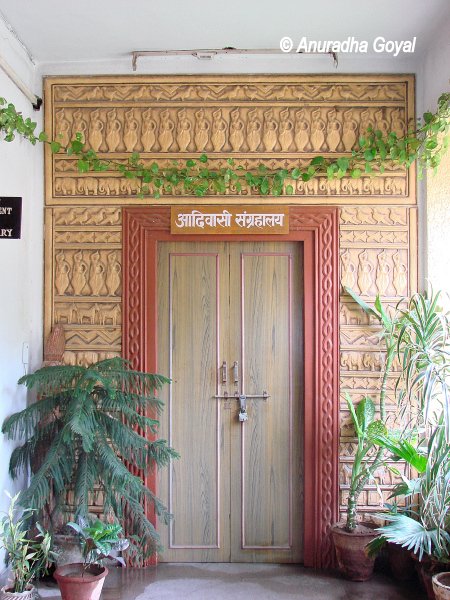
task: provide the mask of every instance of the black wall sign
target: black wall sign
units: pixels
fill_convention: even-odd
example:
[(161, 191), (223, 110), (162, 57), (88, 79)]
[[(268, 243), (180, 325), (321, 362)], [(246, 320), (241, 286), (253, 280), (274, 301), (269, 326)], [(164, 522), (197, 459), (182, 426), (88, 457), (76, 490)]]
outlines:
[(22, 202), (22, 197), (0, 197), (0, 239), (20, 239), (21, 235), (21, 224)]

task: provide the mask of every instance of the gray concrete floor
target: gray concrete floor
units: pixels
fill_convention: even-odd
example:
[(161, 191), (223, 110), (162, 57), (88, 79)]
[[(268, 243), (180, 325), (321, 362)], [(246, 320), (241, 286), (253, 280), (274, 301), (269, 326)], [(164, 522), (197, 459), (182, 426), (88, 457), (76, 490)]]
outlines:
[[(400, 585), (384, 575), (377, 574), (369, 582), (355, 583), (344, 580), (334, 573), (317, 572), (294, 565), (220, 564), (175, 564), (171, 563), (143, 569), (128, 569), (112, 568), (106, 580), (102, 600), (221, 600), (270, 600), (274, 599), (349, 600), (422, 600), (426, 597), (416, 582)], [(57, 599), (61, 597), (55, 584), (42, 583), (38, 586), (40, 598)]]

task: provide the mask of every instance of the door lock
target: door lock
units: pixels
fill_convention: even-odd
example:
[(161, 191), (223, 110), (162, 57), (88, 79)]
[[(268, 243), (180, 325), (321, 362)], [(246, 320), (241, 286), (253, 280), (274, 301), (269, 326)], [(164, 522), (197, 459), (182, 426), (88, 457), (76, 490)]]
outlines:
[(239, 395), (239, 420), (240, 422), (244, 422), (248, 420), (248, 417), (246, 405), (246, 396), (244, 395)]

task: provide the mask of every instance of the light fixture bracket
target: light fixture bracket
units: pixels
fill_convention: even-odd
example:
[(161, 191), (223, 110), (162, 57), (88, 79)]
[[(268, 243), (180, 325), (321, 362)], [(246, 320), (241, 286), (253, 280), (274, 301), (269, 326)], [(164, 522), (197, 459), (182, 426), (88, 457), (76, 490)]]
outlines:
[[(180, 56), (191, 56), (203, 61), (209, 61), (219, 55), (286, 55), (291, 53), (284, 52), (280, 49), (241, 49), (230, 47), (226, 47), (222, 49), (202, 49), (180, 50), (136, 50), (131, 52), (132, 64), (133, 71), (137, 71), (137, 62), (140, 57), (157, 57)], [(327, 55), (331, 57), (336, 68), (338, 64), (338, 60), (336, 52), (301, 52), (293, 52), (292, 54), (311, 55)]]

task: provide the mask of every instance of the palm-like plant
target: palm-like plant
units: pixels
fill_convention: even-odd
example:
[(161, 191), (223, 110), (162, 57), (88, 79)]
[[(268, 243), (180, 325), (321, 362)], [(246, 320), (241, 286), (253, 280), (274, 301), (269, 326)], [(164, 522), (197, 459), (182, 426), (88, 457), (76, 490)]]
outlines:
[(398, 335), (397, 350), (402, 366), (403, 373), (400, 382), (399, 401), (411, 406), (411, 400), (418, 400), (420, 410), (426, 424), (434, 428), (442, 417), (444, 422), (446, 442), (450, 442), (450, 314), (439, 306), (440, 292), (428, 296), (424, 294), (415, 294), (409, 301), (407, 309), (403, 311), (402, 327)]
[[(386, 433), (386, 399), (388, 379), (393, 367), (397, 347), (398, 335), (401, 325), (401, 316), (397, 309), (392, 316), (384, 308), (378, 296), (372, 308), (348, 287), (344, 289), (362, 309), (367, 314), (378, 322), (382, 327), (380, 335), (384, 343), (386, 355), (378, 400), (374, 402), (371, 398), (366, 397), (360, 402), (355, 410), (350, 397), (346, 394), (346, 399), (350, 412), (358, 442), (357, 448), (350, 481), (350, 487), (347, 504), (346, 530), (350, 532), (355, 530), (357, 526), (357, 501), (366, 484), (372, 479), (376, 470), (383, 464), (385, 451), (383, 447), (374, 445), (374, 437)], [(379, 419), (375, 421), (374, 417), (377, 409), (379, 414)]]
[(405, 460), (418, 471), (418, 477), (411, 480), (405, 480), (396, 486), (391, 497), (394, 498), (403, 497), (406, 502), (406, 507), (393, 506), (388, 513), (379, 513), (375, 515), (389, 523), (377, 529), (381, 535), (368, 546), (371, 553), (376, 553), (385, 540), (402, 546), (414, 552), (421, 561), (424, 555), (440, 563), (448, 563), (450, 559), (450, 447), (446, 442), (444, 425), (441, 423), (433, 432), (428, 442), (427, 456), (419, 452), (406, 440), (394, 440), (381, 436), (375, 441), (393, 453), (394, 457)]
[(414, 448), (406, 437), (409, 432), (404, 432), (402, 437), (396, 440), (388, 436), (380, 436), (375, 441), (380, 447), (405, 460), (419, 473), (417, 478), (404, 481), (395, 488), (393, 497), (403, 496), (407, 503), (406, 509), (396, 508), (387, 513), (381, 513), (376, 516), (388, 521), (387, 525), (380, 527), (381, 539), (371, 545), (374, 551), (384, 539), (414, 550), (421, 561), (424, 554), (435, 561), (448, 563), (450, 556), (450, 348), (450, 314), (439, 306), (440, 293), (433, 294), (415, 294), (409, 301), (406, 310), (402, 311), (402, 325), (398, 334), (396, 351), (401, 362), (402, 372), (397, 385), (398, 398), (403, 408), (418, 407), (418, 430), (421, 426), (425, 436), (423, 441), (427, 449), (426, 456)]
[[(161, 467), (179, 455), (163, 440), (157, 439), (158, 421), (154, 418), (162, 405), (155, 395), (156, 391), (169, 380), (162, 376), (132, 370), (128, 362), (118, 357), (95, 363), (87, 367), (66, 365), (45, 367), (21, 378), (19, 382), (36, 391), (40, 399), (22, 411), (12, 415), (5, 420), (2, 430), (10, 439), (22, 438), (23, 443), (13, 451), (10, 461), (10, 474), (14, 478), (31, 466), (33, 472), (28, 489), (21, 492), (20, 503), (24, 506), (32, 506), (47, 512), (51, 520), (66, 506), (68, 491), (73, 492), (75, 518), (88, 517), (89, 505), (94, 490), (98, 489), (103, 493), (104, 511), (126, 526), (128, 536), (133, 547), (142, 551), (146, 558), (158, 547), (158, 535), (147, 515), (148, 505), (152, 505), (161, 519), (167, 523), (170, 517), (166, 509), (151, 490), (144, 485), (140, 475), (157, 466)], [(44, 446), (44, 452), (39, 464), (35, 467), (36, 457)]]

